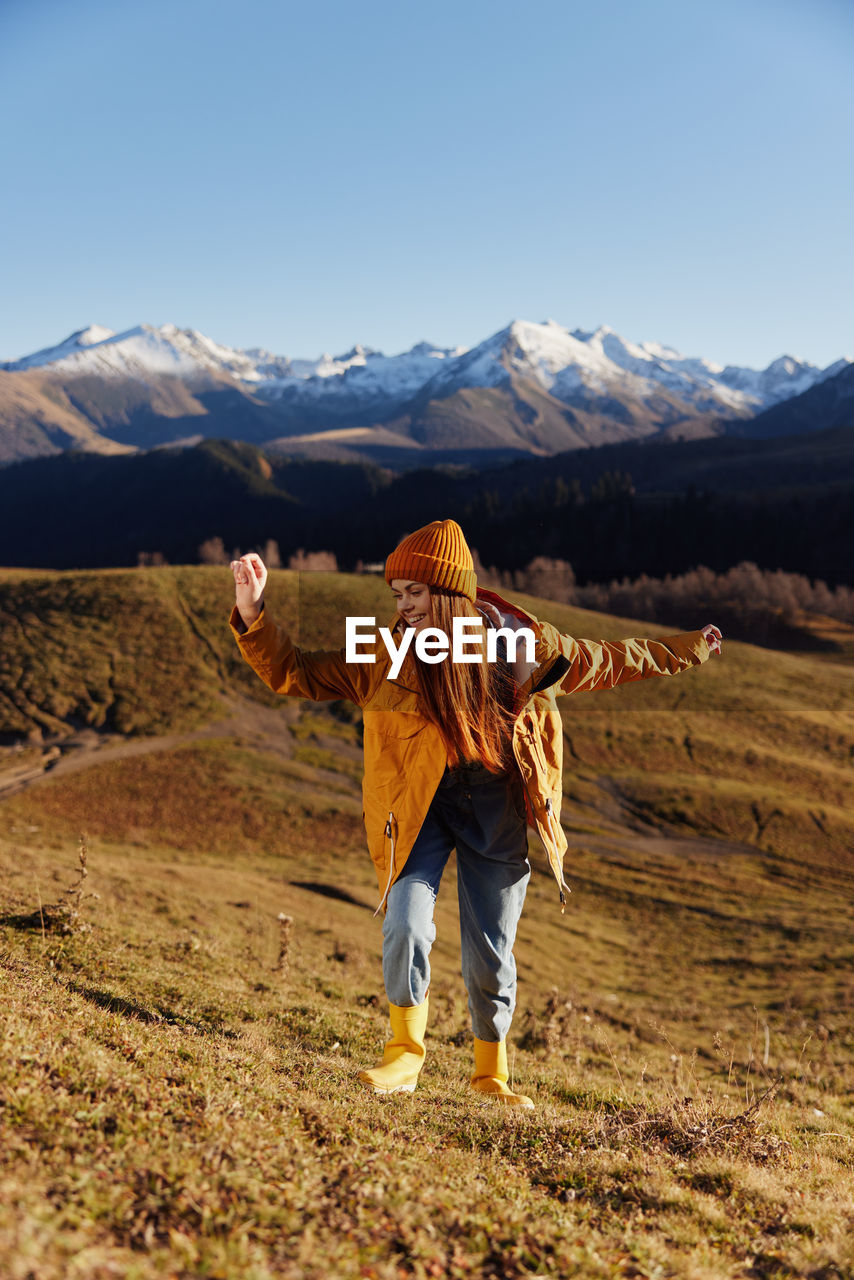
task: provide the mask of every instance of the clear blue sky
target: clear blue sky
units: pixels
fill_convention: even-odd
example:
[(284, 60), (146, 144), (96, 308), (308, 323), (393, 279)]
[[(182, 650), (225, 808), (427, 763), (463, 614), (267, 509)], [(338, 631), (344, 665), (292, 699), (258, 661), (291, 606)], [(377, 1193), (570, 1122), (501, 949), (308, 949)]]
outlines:
[(656, 339), (721, 362), (761, 366), (785, 351), (822, 364), (854, 351), (854, 8), (850, 0), (501, 0), (327, 0), (322, 4), (277, 0), (4, 0), (0, 7), (0, 90), (6, 194), (0, 204), (3, 267), (0, 358), (15, 358), (93, 322), (119, 330), (143, 321), (197, 328), (221, 342), (301, 356), (343, 351), (358, 341), (393, 353), (419, 340), (471, 346), (516, 317), (590, 329), (604, 322), (632, 340)]

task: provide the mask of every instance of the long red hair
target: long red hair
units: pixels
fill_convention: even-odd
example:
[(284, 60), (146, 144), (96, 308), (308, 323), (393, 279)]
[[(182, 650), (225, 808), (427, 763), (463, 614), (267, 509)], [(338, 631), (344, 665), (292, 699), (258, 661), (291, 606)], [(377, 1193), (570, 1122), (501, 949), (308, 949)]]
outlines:
[[(499, 662), (486, 662), (485, 625), (481, 662), (468, 664), (454, 663), (449, 656), (440, 663), (430, 664), (416, 660), (421, 695), (427, 716), (438, 728), (447, 751), (449, 765), (453, 767), (464, 762), (479, 761), (491, 772), (502, 773), (513, 766), (511, 731), (515, 716), (516, 685), (505, 666)], [(453, 633), (453, 618), (458, 617), (480, 618), (481, 614), (466, 597), (430, 586), (434, 627), (440, 628), (450, 639)]]

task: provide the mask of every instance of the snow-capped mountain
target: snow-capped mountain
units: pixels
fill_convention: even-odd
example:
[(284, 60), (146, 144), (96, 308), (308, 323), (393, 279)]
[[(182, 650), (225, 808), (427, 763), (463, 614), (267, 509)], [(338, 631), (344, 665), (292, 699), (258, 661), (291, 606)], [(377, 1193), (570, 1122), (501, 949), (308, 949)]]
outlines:
[(304, 404), (310, 402), (403, 400), (420, 392), (440, 397), (465, 388), (507, 386), (514, 375), (534, 382), (553, 397), (569, 406), (581, 401), (587, 409), (597, 397), (626, 396), (643, 402), (665, 390), (696, 412), (743, 416), (752, 414), (800, 392), (844, 366), (843, 360), (826, 370), (785, 355), (763, 370), (721, 366), (701, 358), (690, 358), (655, 342), (632, 344), (607, 327), (571, 332), (551, 320), (541, 324), (516, 321), (472, 349), (441, 349), (422, 343), (402, 355), (390, 357), (359, 347), (342, 357), (295, 362), (283, 373), (257, 385), (259, 393)]
[(256, 362), (251, 355), (221, 345), (192, 329), (182, 330), (169, 323), (158, 328), (144, 324), (120, 333), (95, 325), (75, 332), (58, 345), (0, 366), (7, 371), (21, 371), (40, 368), (71, 376), (128, 377), (144, 381), (152, 377), (171, 376), (191, 378), (202, 373), (221, 372), (239, 380), (248, 382), (260, 380), (264, 375), (256, 373)]
[(553, 454), (569, 449), (664, 435), (668, 439), (721, 433), (723, 421), (742, 422), (823, 382), (854, 364), (845, 358), (826, 369), (783, 355), (763, 370), (719, 365), (654, 342), (632, 343), (607, 327), (570, 331), (551, 320), (539, 324), (517, 320), (472, 348), (443, 348), (424, 342), (392, 357), (358, 344), (343, 355), (304, 359), (223, 345), (195, 330), (143, 324), (120, 333), (96, 325), (74, 332), (60, 344), (0, 365), (0, 461), (74, 448), (143, 449), (213, 436), (280, 445), (290, 451), (337, 448), (333, 436), (363, 457), (421, 450), (423, 456)]
[(643, 401), (665, 389), (699, 412), (749, 414), (802, 391), (846, 362), (825, 370), (785, 355), (763, 371), (721, 366), (700, 358), (690, 358), (657, 343), (633, 344), (605, 326), (592, 331), (569, 331), (550, 320), (540, 325), (518, 320), (442, 370), (430, 390), (466, 385), (496, 386), (508, 381), (512, 373), (535, 381), (552, 396), (567, 404), (573, 404), (582, 390), (588, 408), (591, 395), (612, 396), (617, 392)]
[(359, 345), (342, 356), (322, 355), (318, 361), (292, 361), (288, 369), (256, 385), (257, 392), (270, 400), (309, 407), (321, 406), (335, 414), (351, 412), (385, 414), (408, 402), (432, 382), (438, 368), (453, 364), (463, 349), (441, 349), (422, 341), (407, 352), (391, 357)]
[(218, 343), (195, 330), (168, 324), (158, 327), (143, 324), (119, 334), (97, 325), (75, 332), (58, 345), (0, 365), (7, 372), (39, 368), (66, 375), (124, 376), (142, 380), (168, 375), (189, 379), (216, 371), (270, 400), (352, 409), (356, 403), (369, 407), (405, 402), (422, 393), (441, 397), (464, 388), (506, 386), (514, 376), (532, 381), (557, 400), (571, 406), (580, 396), (589, 409), (591, 399), (619, 394), (643, 401), (665, 390), (696, 412), (748, 416), (801, 392), (850, 363), (842, 359), (824, 370), (786, 354), (762, 370), (716, 364), (703, 358), (688, 357), (656, 342), (634, 344), (605, 326), (592, 331), (570, 331), (550, 319), (543, 324), (516, 321), (473, 348), (440, 348), (423, 341), (405, 353), (390, 356), (359, 345), (339, 357), (325, 354), (315, 360), (274, 355), (262, 349), (236, 349)]
[(211, 372), (223, 373), (274, 400), (290, 388), (310, 382), (324, 394), (341, 395), (345, 375), (356, 376), (363, 396), (415, 394), (430, 379), (437, 361), (456, 354), (421, 343), (403, 355), (388, 357), (360, 345), (340, 357), (326, 354), (315, 360), (280, 357), (260, 348), (241, 350), (222, 345), (193, 329), (180, 329), (172, 323), (157, 327), (144, 324), (118, 334), (97, 324), (73, 333), (60, 344), (0, 365), (6, 372), (40, 368), (74, 376), (130, 377), (140, 379), (170, 375), (188, 378)]

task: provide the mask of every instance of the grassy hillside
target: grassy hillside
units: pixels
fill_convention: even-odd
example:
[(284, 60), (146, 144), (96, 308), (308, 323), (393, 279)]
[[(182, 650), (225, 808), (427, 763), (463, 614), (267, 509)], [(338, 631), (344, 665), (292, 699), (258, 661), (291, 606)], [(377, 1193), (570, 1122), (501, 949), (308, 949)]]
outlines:
[[(854, 954), (851, 937), (854, 718), (852, 666), (733, 645), (699, 672), (564, 702), (569, 905), (563, 917), (540, 850), (517, 946), (521, 986), (510, 1055), (516, 1082), (537, 1101), (533, 1115), (506, 1115), (466, 1090), (470, 1053), (451, 870), (438, 900), (428, 1064), (414, 1096), (377, 1100), (354, 1086), (355, 1070), (376, 1058), (386, 1033), (374, 875), (361, 834), (358, 719), (342, 704), (275, 703), (235, 655), (225, 622), (230, 575), (216, 568), (3, 577), (0, 583), (0, 683), (6, 740), (0, 766), (0, 952), (6, 1047), (0, 1063), (0, 1255), (10, 1280), (80, 1277), (445, 1277), (842, 1277), (854, 1275)], [(341, 613), (387, 614), (387, 589), (375, 579), (275, 573), (270, 607), (310, 646), (339, 644)], [(613, 637), (657, 630), (528, 600), (529, 608), (577, 635)], [(78, 837), (87, 831), (88, 878), (78, 879)]]
[[(226, 622), (233, 600), (233, 581), (228, 567), (197, 567), (51, 574), (0, 570), (0, 741), (70, 735), (84, 726), (124, 734), (151, 734), (193, 728), (214, 717), (229, 695), (244, 695), (269, 706), (276, 702), (241, 659)], [(273, 572), (269, 595), (271, 608), (302, 645), (344, 644), (342, 614), (368, 611), (384, 617), (391, 612), (389, 589), (375, 578)]]
[(39, 369), (13, 373), (0, 369), (0, 466), (29, 458), (42, 457), (68, 449), (85, 449), (91, 453), (116, 454), (124, 452), (126, 447), (101, 435), (86, 415), (52, 384), (52, 380)]

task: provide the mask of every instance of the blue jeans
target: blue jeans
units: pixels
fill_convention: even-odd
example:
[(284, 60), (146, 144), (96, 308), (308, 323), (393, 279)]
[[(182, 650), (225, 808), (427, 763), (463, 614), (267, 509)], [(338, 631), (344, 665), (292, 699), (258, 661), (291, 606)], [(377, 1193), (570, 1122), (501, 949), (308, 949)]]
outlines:
[(478, 1039), (493, 1042), (506, 1038), (515, 1006), (516, 966), (512, 950), (530, 876), (522, 783), (517, 773), (510, 778), (465, 771), (445, 772), (403, 870), (389, 892), (383, 932), (383, 975), (389, 1003), (404, 1007), (422, 1004), (430, 983), (429, 953), (436, 935), (433, 912), (441, 878), (453, 847), (457, 851), (462, 973), (468, 993), (472, 1030)]

